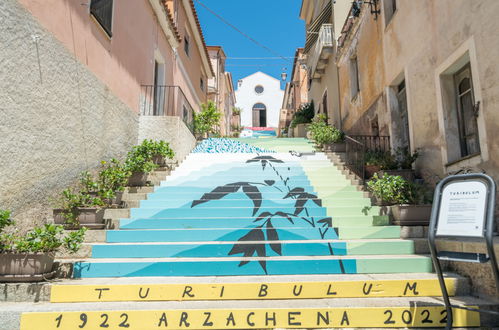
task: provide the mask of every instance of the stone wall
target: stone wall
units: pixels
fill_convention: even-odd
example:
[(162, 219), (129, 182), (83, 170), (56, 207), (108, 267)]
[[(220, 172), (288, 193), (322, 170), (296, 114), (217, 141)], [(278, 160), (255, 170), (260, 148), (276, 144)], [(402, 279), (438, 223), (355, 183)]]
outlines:
[(175, 157), (174, 159), (180, 162), (189, 154), (196, 144), (196, 140), (183, 121), (179, 117), (173, 116), (140, 116), (139, 121), (139, 143), (145, 139), (164, 140), (168, 142), (175, 153)]
[(86, 66), (76, 60), (68, 50), (48, 32), (15, 0), (0, 1), (1, 23), (0, 30), (0, 103), (0, 208), (12, 210), (21, 227), (24, 220), (30, 223), (42, 221), (49, 216), (50, 197), (74, 182), (80, 171), (91, 169), (99, 165), (99, 161), (114, 157), (121, 158), (137, 142), (138, 116), (120, 100), (111, 94), (106, 86), (87, 70)]

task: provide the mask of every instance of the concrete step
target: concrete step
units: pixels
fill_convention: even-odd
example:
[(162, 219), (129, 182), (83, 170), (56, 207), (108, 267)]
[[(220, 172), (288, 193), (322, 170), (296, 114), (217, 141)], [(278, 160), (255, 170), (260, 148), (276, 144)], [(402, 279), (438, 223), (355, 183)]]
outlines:
[[(206, 229), (148, 229), (126, 230), (110, 230), (106, 232), (106, 240), (110, 243), (139, 242), (167, 242), (216, 241), (236, 241), (247, 235), (252, 228), (231, 228), (227, 229), (223, 228), (216, 229), (208, 228)], [(324, 229), (300, 226), (291, 228), (275, 229), (278, 231), (273, 233), (281, 240), (327, 239), (381, 239), (400, 238), (400, 226), (353, 227), (346, 227), (334, 228), (326, 232)], [(264, 231), (269, 234), (267, 230)]]
[[(419, 245), (423, 245), (427, 246), (428, 245), (426, 236), (424, 236), (427, 231), (427, 227), (417, 226), (401, 226), (400, 229), (400, 236), (395, 238), (409, 239), (415, 241)], [(91, 230), (86, 232), (85, 239), (85, 243), (95, 243), (106, 242), (106, 236), (107, 230)]]
[[(39, 329), (43, 323), (43, 329), (59, 329), (62, 325), (66, 329), (74, 329), (83, 326), (93, 329), (104, 327), (115, 329), (126, 327), (133, 330), (166, 328), (171, 329), (183, 329), (188, 328), (197, 329), (214, 328), (218, 329), (277, 328), (283, 329), (292, 328), (379, 328), (387, 327), (394, 328), (437, 328), (446, 326), (445, 308), (437, 297), (401, 297), (397, 298), (344, 298), (301, 301), (291, 300), (239, 301), (236, 309), (232, 301), (143, 302), (139, 304), (131, 302), (101, 302), (97, 305), (90, 303), (61, 303), (57, 304), (41, 303), (36, 304), (22, 303), (3, 303), (0, 316), (6, 328), (26, 330)], [(454, 309), (454, 327), (496, 326), (497, 319), (492, 319), (487, 315), (460, 309)], [(454, 304), (494, 309), (496, 302), (468, 297), (456, 297), (451, 300)]]
[[(249, 217), (216, 217), (184, 218), (180, 217), (170, 218), (146, 218), (120, 219), (116, 224), (115, 229), (201, 229), (213, 228), (211, 229), (222, 228), (246, 228), (254, 222), (256, 218), (247, 216)], [(336, 228), (347, 227), (361, 227), (384, 226), (389, 225), (389, 216), (383, 216), (347, 215), (343, 216), (337, 215), (333, 212), (335, 215), (332, 221), (332, 225)], [(292, 224), (287, 218), (276, 216), (272, 218), (273, 227), (290, 228), (295, 227), (295, 223), (300, 223), (305, 220), (295, 217)], [(321, 218), (313, 219), (318, 222)]]
[(132, 277), (155, 276), (227, 276), (256, 275), (335, 274), (413, 273), (432, 272), (431, 259), (425, 256), (407, 255), (374, 255), (372, 256), (338, 256), (254, 257), (182, 258), (95, 258), (82, 261), (74, 260), (74, 278), (103, 277)]
[[(350, 298), (370, 296), (376, 297), (423, 296), (441, 296), (437, 275), (430, 273), (412, 273), (410, 274), (349, 274), (348, 276), (331, 274), (323, 275), (279, 275), (223, 277), (137, 277), (65, 279), (48, 282), (32, 283), (0, 283), (0, 302), (37, 302), (41, 301), (64, 302), (148, 301), (221, 300), (303, 299)], [(467, 296), (470, 290), (469, 281), (464, 277), (451, 273), (446, 273), (446, 284), (451, 295)], [(140, 290), (151, 290), (145, 299), (137, 295)], [(192, 288), (190, 295), (184, 294), (188, 286)], [(220, 297), (221, 287), (224, 287), (224, 294)], [(296, 288), (303, 286), (298, 295)], [(266, 295), (260, 294), (264, 287)]]
[[(265, 250), (266, 246), (278, 246), (282, 255), (289, 256), (329, 256), (332, 250), (334, 255), (398, 255), (414, 253), (414, 245), (412, 241), (399, 239), (381, 240), (318, 240), (288, 241), (284, 240), (276, 241), (250, 241), (240, 242), (236, 241), (218, 242), (201, 242), (197, 241), (181, 243), (122, 243), (90, 244), (92, 258), (123, 258), (188, 257), (230, 257), (230, 252), (235, 245), (256, 247), (261, 246)], [(279, 256), (276, 252), (269, 248), (266, 252), (268, 256)], [(89, 247), (86, 243), (85, 248)]]

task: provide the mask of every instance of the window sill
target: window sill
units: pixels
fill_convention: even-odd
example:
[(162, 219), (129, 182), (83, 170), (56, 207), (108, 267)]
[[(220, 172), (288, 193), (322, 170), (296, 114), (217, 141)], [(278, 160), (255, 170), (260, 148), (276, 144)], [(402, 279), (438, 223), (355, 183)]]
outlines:
[(453, 161), (446, 164), (445, 165), (446, 170), (449, 172), (457, 171), (463, 167), (469, 167), (477, 165), (482, 162), (481, 153), (476, 153), (458, 159)]
[(94, 22), (98, 27), (99, 29), (108, 40), (109, 41), (111, 41), (113, 36), (112, 33), (110, 34), (105, 30), (100, 22), (96, 19), (94, 15), (90, 13), (90, 15), (89, 15)]

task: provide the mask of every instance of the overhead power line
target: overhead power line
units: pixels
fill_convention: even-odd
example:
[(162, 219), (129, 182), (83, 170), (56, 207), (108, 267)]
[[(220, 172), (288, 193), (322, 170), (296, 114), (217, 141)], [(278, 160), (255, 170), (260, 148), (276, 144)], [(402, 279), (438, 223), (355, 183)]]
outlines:
[(225, 59), (230, 60), (280, 60), (284, 58), (289, 59), (294, 59), (296, 58), (292, 56), (290, 57), (228, 57)]
[(266, 46), (262, 44), (255, 39), (248, 35), (229, 22), (224, 18), (208, 7), (203, 3), (199, 0), (195, 0), (199, 5), (203, 7), (208, 11), (215, 16), (225, 24), (227, 25), (248, 39), (260, 47), (275, 55), (284, 60), (289, 62), (288, 58), (283, 56), (277, 52)]

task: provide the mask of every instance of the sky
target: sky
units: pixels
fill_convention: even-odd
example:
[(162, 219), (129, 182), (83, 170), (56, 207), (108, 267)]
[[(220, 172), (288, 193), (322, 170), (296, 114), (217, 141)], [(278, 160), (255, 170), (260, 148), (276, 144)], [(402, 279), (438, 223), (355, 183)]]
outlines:
[[(231, 72), (236, 89), (237, 81), (255, 72), (260, 71), (279, 79), (285, 67), (288, 74), (287, 81), (290, 79), (293, 62), (292, 58), (285, 60), (281, 59), (247, 60), (230, 59), (230, 57), (293, 57), (296, 49), (304, 46), (304, 22), (298, 17), (302, 0), (194, 0), (207, 45), (213, 45), (222, 46), (228, 58), (226, 62), (226, 71)], [(199, 1), (243, 32), (265, 46), (271, 49), (272, 53), (257, 45), (224, 23), (197, 2)], [(281, 83), (281, 88), (285, 87)]]

